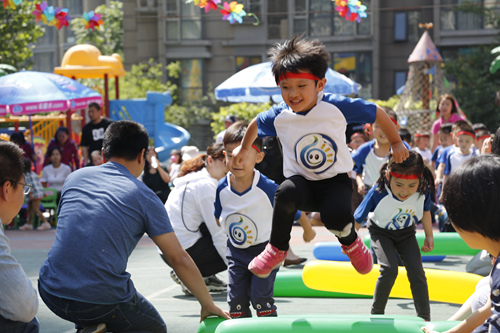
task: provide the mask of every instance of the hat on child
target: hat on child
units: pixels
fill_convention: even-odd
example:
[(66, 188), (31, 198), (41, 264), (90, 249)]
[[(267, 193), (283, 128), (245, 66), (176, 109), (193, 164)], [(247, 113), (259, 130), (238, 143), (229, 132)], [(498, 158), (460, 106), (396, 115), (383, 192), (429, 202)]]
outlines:
[(195, 146), (185, 146), (181, 148), (182, 160), (185, 161), (191, 159), (195, 157), (199, 154), (199, 149)]

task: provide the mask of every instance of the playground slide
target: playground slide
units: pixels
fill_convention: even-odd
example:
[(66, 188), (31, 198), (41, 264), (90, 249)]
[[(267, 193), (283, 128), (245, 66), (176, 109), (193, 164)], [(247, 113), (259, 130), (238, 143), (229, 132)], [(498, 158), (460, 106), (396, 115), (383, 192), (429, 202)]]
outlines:
[(190, 138), (190, 134), (184, 128), (165, 122), (164, 119), (165, 106), (172, 104), (172, 98), (169, 92), (162, 93), (156, 92), (147, 92), (147, 98), (128, 100), (114, 100), (110, 101), (110, 117), (114, 120), (132, 120), (143, 124), (148, 132), (150, 138), (154, 140), (154, 144), (157, 151), (159, 160), (163, 162), (170, 158), (170, 151), (173, 149), (178, 149), (187, 144)]

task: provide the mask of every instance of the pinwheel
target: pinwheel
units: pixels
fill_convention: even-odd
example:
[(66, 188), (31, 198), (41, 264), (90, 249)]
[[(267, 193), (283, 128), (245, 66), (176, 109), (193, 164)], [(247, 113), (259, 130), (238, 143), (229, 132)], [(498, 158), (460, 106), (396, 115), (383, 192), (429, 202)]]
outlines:
[(231, 3), (224, 2), (223, 7), (224, 8), (219, 11), (223, 15), (222, 20), (227, 20), (232, 24), (235, 22), (242, 23), (242, 18), (248, 14), (243, 10), (243, 4), (239, 4), (235, 1), (229, 2)]
[(36, 22), (43, 21), (44, 24), (47, 24), (53, 20), (54, 20), (55, 16), (55, 11), (53, 7), (54, 6), (48, 6), (48, 5), (45, 0), (40, 4), (36, 4), (35, 6), (35, 10), (33, 10), (32, 14), (35, 15)]
[(3, 2), (3, 6), (5, 10), (8, 6), (9, 7), (12, 9), (16, 9), (16, 5), (20, 4), (23, 1), (21, 0), (0, 0)]
[(50, 22), (49, 23), (50, 26), (54, 25), (58, 28), (56, 29), (61, 29), (63, 25), (64, 26), (68, 27), (68, 23), (71, 19), (69, 15), (68, 14), (68, 9), (66, 8), (62, 9), (58, 6), (55, 10), (55, 19)]
[(357, 0), (334, 0), (336, 4), (335, 10), (338, 11), (340, 16), (346, 18), (346, 20), (361, 22), (361, 19), (367, 17), (366, 11), (367, 7), (361, 4), (361, 2)]
[(99, 29), (100, 25), (104, 25), (104, 21), (101, 18), (102, 14), (95, 14), (93, 10), (87, 13), (83, 12), (83, 17), (86, 22), (84, 29), (94, 30), (94, 28), (95, 28)]

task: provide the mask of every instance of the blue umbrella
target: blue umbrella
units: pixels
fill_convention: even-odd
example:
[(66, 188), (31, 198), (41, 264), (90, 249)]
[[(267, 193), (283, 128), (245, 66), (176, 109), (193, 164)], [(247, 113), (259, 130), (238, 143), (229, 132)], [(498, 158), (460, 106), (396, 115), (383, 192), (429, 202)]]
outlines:
[(0, 116), (4, 116), (8, 113), (15, 115), (31, 114), (44, 112), (63, 111), (83, 109), (90, 103), (95, 102), (102, 104), (102, 98), (99, 93), (89, 88), (70, 78), (55, 74), (42, 72), (24, 71), (7, 75), (0, 77)]
[[(278, 103), (282, 101), (280, 90), (276, 84), (271, 69), (271, 62), (266, 62), (259, 64), (250, 66), (236, 73), (215, 88), (215, 98), (218, 100), (233, 102), (240, 102), (263, 103), (268, 102), (271, 97), (274, 102)], [(329, 68), (326, 74), (327, 81), (324, 91), (344, 95), (356, 94), (361, 87), (360, 85), (343, 75)]]

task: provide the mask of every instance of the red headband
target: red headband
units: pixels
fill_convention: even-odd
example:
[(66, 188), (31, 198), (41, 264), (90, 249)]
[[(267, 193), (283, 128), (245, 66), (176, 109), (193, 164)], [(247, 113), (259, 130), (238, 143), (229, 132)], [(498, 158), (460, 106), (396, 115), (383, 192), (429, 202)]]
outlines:
[(481, 136), (475, 139), (478, 140), (490, 138), (490, 135), (485, 135)]
[(422, 174), (416, 175), (409, 175), (397, 173), (391, 172), (389, 170), (389, 174), (394, 177), (396, 178), (407, 179), (417, 179), (421, 178)]
[(423, 134), (417, 133), (416, 132), (415, 137), (429, 137), (431, 136), (427, 134)]
[(391, 121), (397, 126), (398, 124), (396, 120), (394, 118), (390, 117)]
[(310, 73), (296, 73), (288, 72), (279, 76), (279, 82), (280, 82), (285, 79), (292, 78), (299, 78), (312, 80), (317, 81), (321, 80), (320, 78)]
[(259, 153), (262, 152), (253, 144), (250, 146), (253, 148)]
[(456, 137), (458, 137), (460, 135), (467, 135), (472, 136), (475, 140), (475, 134), (472, 133), (468, 131), (459, 131), (458, 133), (457, 131)]

